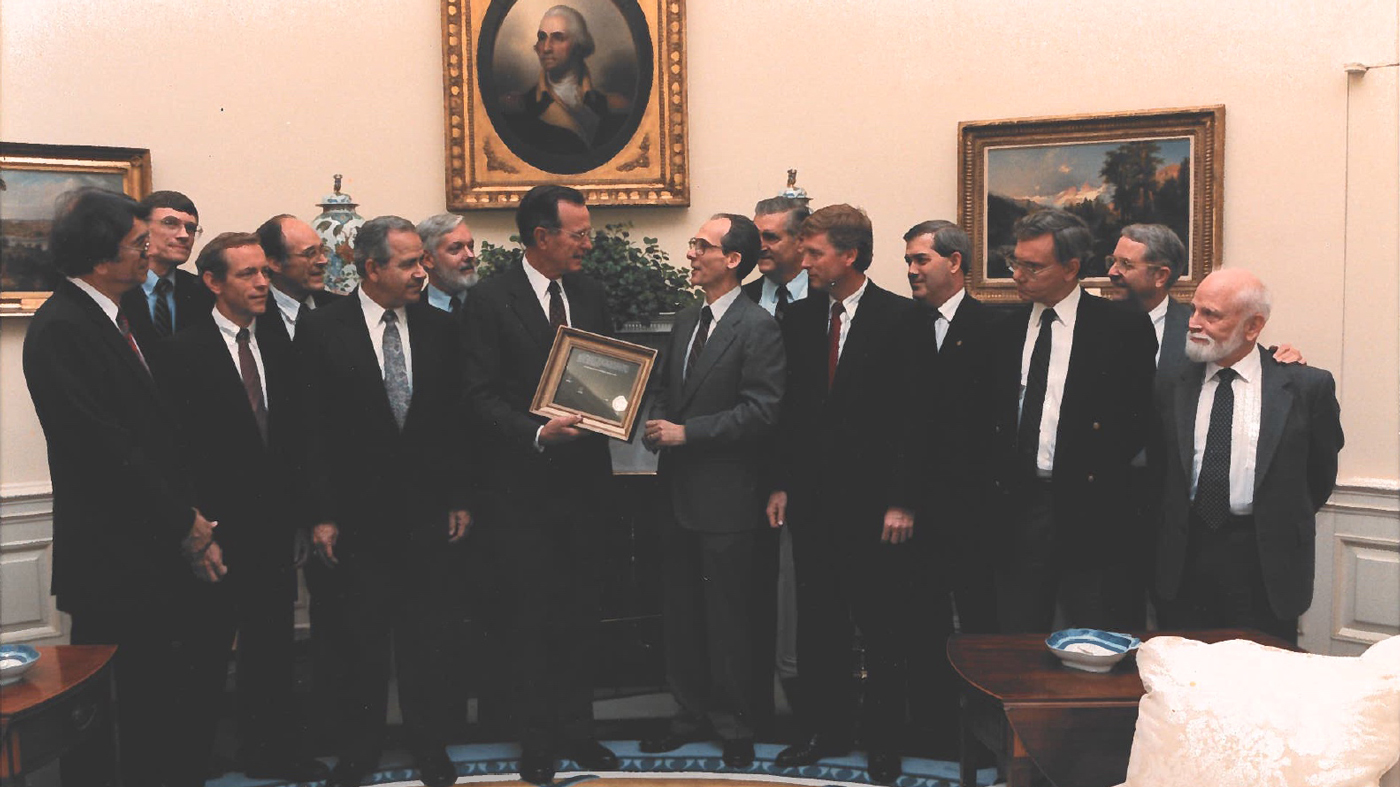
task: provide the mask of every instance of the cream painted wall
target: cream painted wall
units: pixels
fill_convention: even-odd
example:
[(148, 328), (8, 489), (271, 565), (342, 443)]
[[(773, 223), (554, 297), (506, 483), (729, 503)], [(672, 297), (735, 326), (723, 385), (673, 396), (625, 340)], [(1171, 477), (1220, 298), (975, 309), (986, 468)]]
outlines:
[[(790, 166), (819, 203), (848, 201), (867, 208), (878, 232), (873, 277), (883, 286), (905, 293), (899, 235), (919, 219), (956, 216), (956, 124), (962, 120), (1100, 112), (1222, 103), (1227, 106), (1223, 259), (1258, 271), (1275, 289), (1275, 316), (1264, 338), (1296, 344), (1314, 364), (1338, 373), (1349, 445), (1342, 455), (1343, 481), (1370, 479), (1392, 487), (1400, 476), (1400, 265), (1397, 261), (1397, 91), (1393, 68), (1350, 80), (1341, 64), (1400, 60), (1395, 0), (1082, 1), (1047, 10), (1043, 3), (936, 0), (689, 0), (688, 50), (692, 209), (598, 209), (594, 224), (630, 219), (679, 258), (688, 234), (715, 210), (748, 211), (756, 199), (778, 191)], [(309, 218), (338, 171), (366, 216), (394, 211), (415, 220), (444, 208), (439, 3), (426, 1), (208, 0), (0, 0), (0, 139), (150, 147), (156, 186), (191, 193), (210, 232), (249, 228), (284, 210)], [(22, 384), (19, 355), (26, 319), (0, 320), (0, 489), (15, 490), (46, 481), (42, 442)], [(468, 216), (479, 237), (502, 243), (512, 230), (509, 213), (483, 212)]]

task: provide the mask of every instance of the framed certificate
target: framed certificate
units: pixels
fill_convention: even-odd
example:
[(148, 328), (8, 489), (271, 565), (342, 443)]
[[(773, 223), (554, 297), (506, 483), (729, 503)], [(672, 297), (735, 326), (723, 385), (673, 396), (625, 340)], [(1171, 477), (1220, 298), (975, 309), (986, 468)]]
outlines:
[(568, 327), (562, 325), (558, 330), (548, 361), (531, 405), (531, 413), (551, 417), (577, 414), (583, 418), (578, 427), (625, 441), (630, 437), (657, 353), (655, 349)]

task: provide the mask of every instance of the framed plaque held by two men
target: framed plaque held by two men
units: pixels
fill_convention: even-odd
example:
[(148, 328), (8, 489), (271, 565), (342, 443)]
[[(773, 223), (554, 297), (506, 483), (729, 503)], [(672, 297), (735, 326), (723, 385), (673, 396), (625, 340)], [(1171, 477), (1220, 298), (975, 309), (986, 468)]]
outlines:
[(550, 418), (575, 414), (583, 417), (578, 427), (624, 441), (628, 440), (636, 420), (657, 353), (655, 349), (568, 327), (560, 326), (531, 406), (530, 412)]

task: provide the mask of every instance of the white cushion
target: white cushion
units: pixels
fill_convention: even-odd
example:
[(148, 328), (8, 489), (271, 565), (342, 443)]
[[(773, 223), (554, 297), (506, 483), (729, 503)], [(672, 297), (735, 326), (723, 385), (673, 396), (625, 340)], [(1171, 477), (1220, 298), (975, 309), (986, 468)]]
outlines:
[(1321, 656), (1287, 651), (1242, 640), (1208, 644), (1177, 637), (1155, 637), (1142, 645), (1136, 658), (1146, 692), (1141, 702), (1125, 787), (1376, 787), (1381, 776), (1400, 760), (1400, 636), (1376, 644), (1359, 658)]

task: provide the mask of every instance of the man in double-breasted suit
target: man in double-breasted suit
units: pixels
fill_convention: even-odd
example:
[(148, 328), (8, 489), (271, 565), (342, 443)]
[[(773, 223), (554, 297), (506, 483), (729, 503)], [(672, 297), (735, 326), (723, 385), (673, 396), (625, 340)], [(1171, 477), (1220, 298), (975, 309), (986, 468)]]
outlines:
[[(128, 197), (98, 189), (82, 189), (63, 196), (50, 236), (55, 268), (65, 277), (29, 324), (23, 348), (23, 371), (46, 440), (53, 491), (53, 591), (59, 609), (70, 614), (72, 644), (117, 644), (115, 679), (119, 696), (138, 698), (119, 705), (121, 778), (125, 784), (173, 785), (179, 760), (168, 749), (179, 736), (180, 720), (172, 687), (177, 672), (174, 643), (178, 633), (176, 601), (191, 560), (197, 564), (211, 542), (213, 525), (196, 510), (179, 460), (171, 421), (147, 365), (146, 352), (131, 334), (127, 317), (119, 307), (123, 294), (140, 285), (147, 273), (148, 210)], [(65, 756), (61, 772), (66, 785), (104, 785), (112, 774), (100, 773), (102, 758), (89, 751)]]
[(393, 215), (367, 221), (358, 232), (354, 258), (362, 284), (354, 294), (315, 311), (297, 328), (296, 351), (305, 376), (311, 452), (308, 474), (314, 522), (313, 541), (319, 558), (340, 574), (345, 589), (344, 612), (352, 643), (350, 688), (341, 700), (347, 733), (329, 783), (338, 787), (356, 786), (376, 765), (382, 749), (392, 641), (407, 745), (426, 785), (451, 785), (457, 776), (445, 750), (445, 675), (452, 666), (443, 631), (450, 547), (465, 536), (472, 519), (467, 506), (474, 486), (467, 457), (478, 448), (467, 440), (461, 416), (460, 337), (450, 316), (420, 301), (424, 280), (421, 242), (412, 223)]
[(482, 543), (499, 575), (492, 580), (499, 593), (484, 603), (496, 612), (490, 626), (511, 667), (512, 703), (522, 745), (521, 778), (536, 784), (551, 783), (560, 755), (590, 769), (615, 769), (618, 759), (594, 738), (592, 707), (593, 659), (597, 651), (600, 599), (599, 528), (606, 526), (611, 466), (606, 437), (579, 429), (580, 415), (543, 418), (529, 412), (559, 325), (607, 335), (614, 330), (602, 286), (580, 272), (585, 252), (592, 248), (592, 226), (582, 193), (564, 186), (538, 186), (523, 196), (515, 218), (525, 250), (523, 262), (477, 285), (461, 310), (464, 340), (466, 399), (493, 462), (483, 471)]
[(1296, 642), (1298, 617), (1310, 606), (1313, 595), (1315, 515), (1334, 489), (1343, 437), (1333, 378), (1328, 372), (1298, 364), (1281, 364), (1255, 344), (1270, 314), (1270, 299), (1264, 284), (1246, 270), (1226, 269), (1208, 275), (1195, 292), (1186, 348), (1187, 363), (1158, 379), (1156, 402), (1160, 416), (1154, 432), (1152, 465), (1163, 473), (1161, 520), (1157, 534), (1156, 589), (1161, 599), (1159, 618), (1165, 628), (1250, 627)]
[(227, 672), (228, 655), (237, 639), (237, 702), (243, 771), (251, 777), (314, 781), (327, 776), (324, 764), (298, 756), (293, 654), (293, 604), (296, 592), (293, 540), (303, 517), (298, 459), (304, 441), (292, 347), (258, 342), (255, 319), (267, 306), (270, 269), (255, 235), (235, 232), (221, 234), (204, 246), (195, 265), (217, 301), (210, 320), (197, 322), (168, 339), (154, 372), (170, 404), (179, 439), (181, 461), (191, 479), (196, 504), (219, 524), (208, 551), (218, 556), (218, 567), (189, 582), (183, 598), (187, 634), (182, 648), (193, 678), (186, 696), (190, 710), (183, 725), (190, 734), (194, 780), (202, 781), (208, 770)]
[(1078, 270), (1092, 248), (1092, 234), (1082, 220), (1061, 210), (1046, 209), (1023, 216), (1015, 225), (1016, 244), (1012, 266), (1018, 293), (1026, 301), (1001, 324), (994, 349), (990, 396), (995, 497), (1003, 507), (994, 520), (1005, 524), (1000, 540), (1006, 545), (996, 573), (1000, 625), (1005, 633), (1050, 631), (1058, 601), (1070, 625), (1120, 629), (1133, 614), (1121, 567), (1134, 559), (1140, 536), (1129, 515), (1128, 478), (1130, 462), (1146, 444), (1156, 344), (1148, 317), (1084, 292), (1079, 285)]
[(775, 430), (784, 383), (784, 350), (777, 322), (739, 290), (739, 281), (754, 267), (759, 251), (759, 231), (747, 217), (720, 213), (701, 226), (690, 242), (691, 283), (701, 288), (706, 304), (679, 313), (661, 371), (661, 392), (646, 427), (647, 445), (660, 450), (659, 473), (669, 493), (671, 515), (663, 524), (664, 623), (668, 682), (680, 709), (664, 735), (640, 743), (644, 753), (668, 751), (710, 732), (723, 741), (723, 760), (731, 767), (748, 767), (753, 763), (754, 583), (760, 537), (767, 535), (764, 514), (766, 491), (760, 482), (762, 446)]
[(145, 280), (122, 297), (122, 311), (129, 319), (132, 332), (142, 347), (154, 349), (156, 342), (185, 327), (209, 321), (215, 298), (199, 277), (178, 267), (188, 261), (195, 241), (201, 231), (196, 207), (187, 195), (175, 191), (155, 191), (140, 202), (150, 213), (150, 246), (148, 250), (150, 265)]
[(789, 369), (781, 416), (775, 487), (768, 498), (769, 525), (791, 524), (798, 589), (798, 655), (803, 701), (801, 724), (810, 737), (782, 751), (775, 762), (782, 767), (799, 766), (850, 752), (855, 714), (855, 687), (852, 680), (853, 616), (862, 636), (867, 666), (863, 724), (872, 781), (889, 782), (899, 775), (909, 620), (903, 615), (913, 557), (908, 541), (913, 533), (917, 495), (906, 412), (913, 385), (918, 337), (927, 324), (913, 302), (878, 287), (864, 275), (872, 257), (873, 236), (868, 216), (850, 205), (832, 205), (813, 212), (800, 229), (805, 268), (826, 296), (794, 302), (782, 324)]

